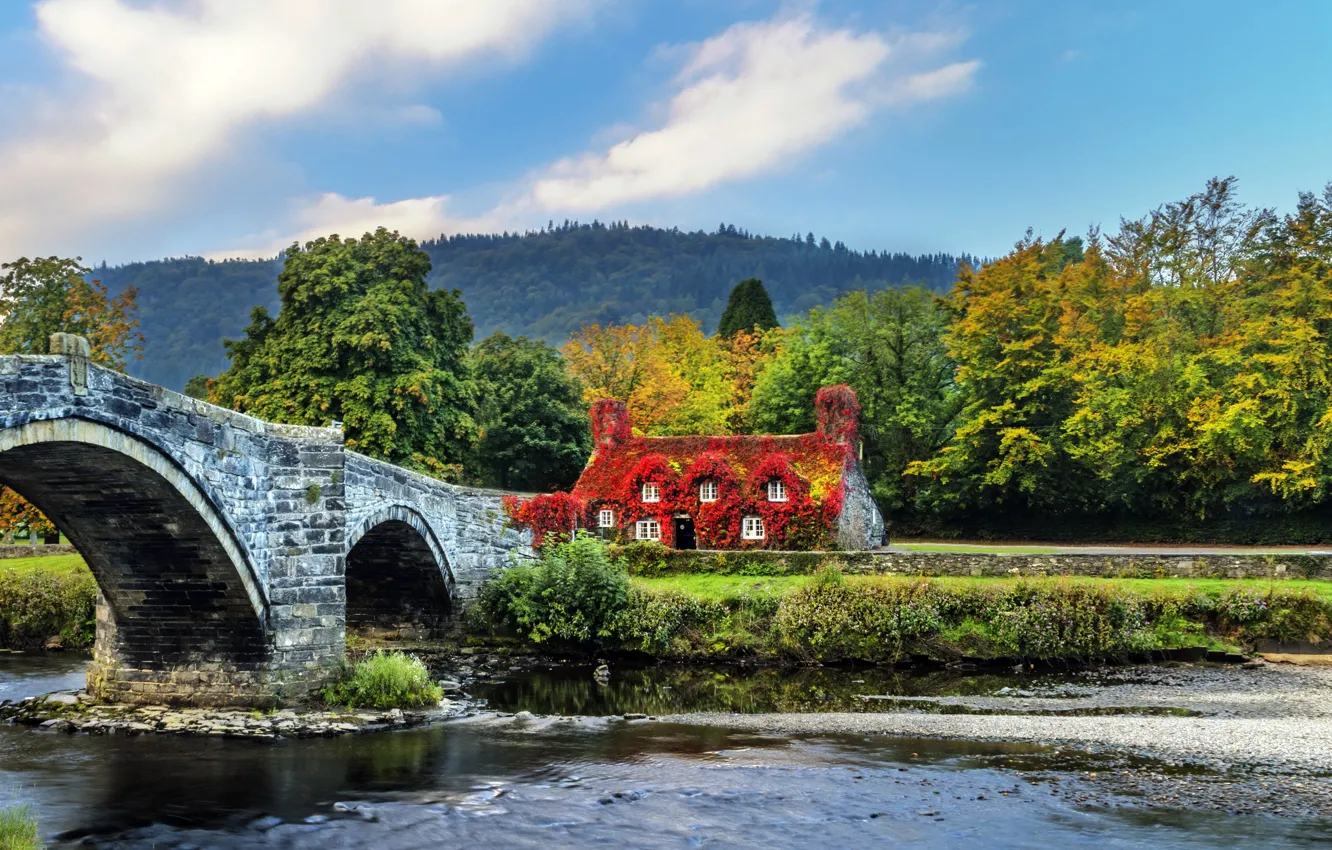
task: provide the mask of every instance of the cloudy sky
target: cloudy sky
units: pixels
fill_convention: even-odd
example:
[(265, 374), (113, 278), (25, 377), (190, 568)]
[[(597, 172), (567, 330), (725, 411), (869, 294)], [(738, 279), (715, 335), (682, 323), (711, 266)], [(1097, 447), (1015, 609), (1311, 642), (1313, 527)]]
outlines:
[(167, 256), (270, 256), (295, 240), (386, 225), (413, 236), (538, 227), (549, 220), (601, 218), (711, 230), (721, 220), (776, 236), (811, 231), (862, 249), (1002, 253), (1029, 227), (1046, 234), (1116, 221), (1197, 190), (1209, 176), (1236, 174), (1249, 202), (1289, 208), (1297, 193), (1332, 182), (1332, 2), (988, 0), (982, 3), (725, 0), (287, 0), (1, 0), (0, 5), (0, 258), (54, 253), (113, 263)]

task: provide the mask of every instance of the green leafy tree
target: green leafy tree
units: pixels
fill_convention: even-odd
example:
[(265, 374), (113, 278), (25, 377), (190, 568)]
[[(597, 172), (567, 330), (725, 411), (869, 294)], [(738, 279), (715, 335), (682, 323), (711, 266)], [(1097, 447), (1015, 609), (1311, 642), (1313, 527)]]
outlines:
[(477, 471), (483, 483), (505, 489), (545, 491), (569, 488), (578, 477), (590, 453), (591, 443), (587, 412), (580, 383), (567, 372), (558, 351), (543, 342), (496, 332), (471, 349), (468, 362), (476, 381), (480, 400), (478, 415), (480, 434), (476, 449)]
[(779, 326), (772, 301), (761, 280), (753, 277), (739, 282), (731, 291), (727, 305), (720, 319), (718, 333), (724, 340), (733, 337), (738, 331), (766, 331)]
[(188, 380), (185, 385), (183, 391), (185, 395), (202, 400), (208, 400), (210, 396), (210, 379), (204, 375), (195, 375)]
[(829, 309), (815, 309), (786, 331), (780, 354), (759, 376), (749, 410), (759, 430), (782, 433), (811, 431), (814, 427), (814, 396), (820, 387), (844, 382), (855, 388), (861, 405), (864, 463), (873, 491), (883, 510), (910, 511), (914, 506), (916, 482), (901, 475), (911, 462), (929, 458), (948, 440), (958, 406), (958, 394), (953, 382), (954, 365), (943, 341), (949, 316), (933, 294), (915, 287), (867, 293), (859, 290), (840, 299)]
[(474, 439), (475, 386), (464, 363), (473, 330), (458, 291), (430, 290), (425, 283), (431, 260), (413, 241), (382, 228), (359, 239), (323, 238), (289, 248), (279, 280), (281, 311), (275, 320), (263, 306), (255, 309), (244, 339), (226, 342), (232, 366), (217, 378), (211, 393), (214, 401), (265, 419), (302, 425), (326, 425), (335, 420), (343, 422), (349, 447), (381, 459), (455, 477)]
[(79, 258), (52, 257), (35, 259), (23, 258), (0, 265), (0, 343), (0, 353), (46, 354), (49, 350), (49, 336), (58, 332), (77, 334), (88, 338), (94, 362), (123, 371), (128, 356), (141, 357), (144, 339), (138, 328), (137, 290), (130, 286), (115, 297), (100, 281), (86, 279), (91, 270), (82, 266)]

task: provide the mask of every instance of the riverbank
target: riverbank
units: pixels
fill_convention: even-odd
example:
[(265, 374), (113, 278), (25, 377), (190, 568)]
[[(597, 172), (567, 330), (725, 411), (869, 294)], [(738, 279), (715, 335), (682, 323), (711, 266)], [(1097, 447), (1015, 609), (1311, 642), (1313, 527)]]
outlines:
[[(665, 716), (664, 721), (701, 725), (722, 725), (751, 732), (791, 734), (864, 734), (980, 740), (1026, 741), (1039, 744), (1113, 748), (1154, 757), (1224, 769), (1241, 766), (1262, 771), (1288, 770), (1329, 775), (1332, 763), (1332, 667), (1265, 664), (1244, 668), (1190, 666), (1117, 668), (1100, 679), (1056, 688), (1006, 688), (988, 695), (911, 697), (891, 696), (892, 712), (773, 713), (746, 715), (706, 712)], [(1169, 714), (1148, 712), (1168, 708)]]

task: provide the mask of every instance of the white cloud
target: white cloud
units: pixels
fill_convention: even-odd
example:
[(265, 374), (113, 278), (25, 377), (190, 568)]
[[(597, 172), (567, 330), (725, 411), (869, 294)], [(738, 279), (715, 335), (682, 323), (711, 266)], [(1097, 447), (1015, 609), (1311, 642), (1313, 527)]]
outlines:
[[(488, 56), (511, 58), (522, 53), (564, 18), (583, 13), (585, 0), (198, 0), (189, 3), (145, 5), (124, 0), (42, 0), (36, 8), (40, 34), (77, 74), (75, 98), (56, 98), (33, 107), (30, 133), (0, 142), (0, 257), (52, 251), (91, 227), (164, 209), (182, 179), (224, 158), (246, 126), (302, 114), (329, 98), (364, 66), (397, 62), (412, 67), (452, 68)], [(404, 114), (420, 121), (431, 117), (418, 108)]]
[(590, 212), (631, 202), (700, 193), (722, 183), (774, 171), (864, 123), (876, 109), (948, 97), (966, 90), (980, 65), (974, 60), (921, 69), (961, 40), (956, 33), (914, 33), (892, 42), (878, 33), (825, 28), (804, 16), (761, 23), (739, 24), (692, 48), (668, 105), (663, 126), (619, 141), (607, 150), (560, 160), (534, 180), (524, 203), (554, 212)]
[(273, 231), (240, 239), (249, 246), (244, 248), (209, 252), (205, 257), (218, 260), (232, 258), (258, 259), (273, 257), (293, 244), (337, 234), (343, 237), (359, 237), (382, 226), (418, 240), (462, 232), (490, 232), (512, 226), (494, 216), (470, 218), (448, 212), (449, 196), (430, 196), (385, 203), (376, 202), (372, 197), (348, 198), (336, 193), (327, 193), (300, 207), (294, 217), (293, 234)]

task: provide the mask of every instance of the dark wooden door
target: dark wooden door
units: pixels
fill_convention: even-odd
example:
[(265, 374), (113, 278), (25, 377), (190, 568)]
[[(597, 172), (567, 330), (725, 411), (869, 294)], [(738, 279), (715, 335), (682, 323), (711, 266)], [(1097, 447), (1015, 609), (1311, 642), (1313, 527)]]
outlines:
[(696, 544), (693, 519), (687, 517), (675, 517), (674, 522), (674, 535), (675, 549), (696, 549)]

